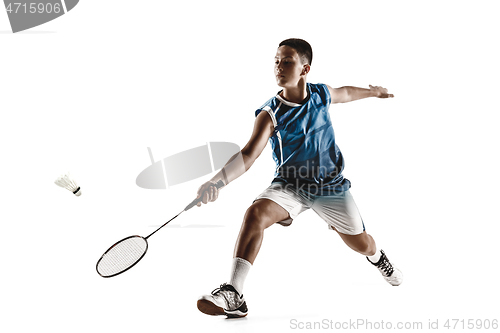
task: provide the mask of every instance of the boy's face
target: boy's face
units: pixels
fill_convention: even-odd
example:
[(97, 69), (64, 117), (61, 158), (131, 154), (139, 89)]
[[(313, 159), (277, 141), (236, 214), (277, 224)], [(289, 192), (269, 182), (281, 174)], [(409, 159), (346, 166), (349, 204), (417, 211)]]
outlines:
[(307, 64), (303, 65), (296, 50), (288, 46), (282, 46), (278, 48), (275, 59), (275, 65), (274, 70), (278, 86), (282, 87), (289, 88), (297, 87), (299, 81), (306, 78), (306, 75), (310, 68)]

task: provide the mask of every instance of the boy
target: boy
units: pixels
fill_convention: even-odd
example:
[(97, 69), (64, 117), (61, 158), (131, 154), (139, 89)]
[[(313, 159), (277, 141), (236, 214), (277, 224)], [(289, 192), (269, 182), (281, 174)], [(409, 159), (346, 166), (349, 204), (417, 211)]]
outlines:
[(276, 223), (287, 226), (302, 212), (311, 208), (327, 223), (330, 229), (335, 230), (349, 247), (367, 257), (368, 261), (378, 268), (384, 277), (391, 285), (396, 286), (402, 283), (402, 273), (390, 263), (383, 251), (378, 249), (372, 237), (366, 233), (363, 222), (349, 190), (350, 182), (341, 175), (344, 164), (342, 155), (335, 142), (334, 133), (328, 112), (329, 104), (348, 102), (368, 97), (388, 98), (394, 96), (387, 93), (387, 89), (370, 85), (370, 89), (343, 87), (335, 89), (323, 84), (311, 84), (306, 81), (312, 60), (312, 48), (306, 41), (299, 39), (287, 39), (279, 44), (275, 60), (275, 72), (277, 83), (283, 89), (256, 111), (256, 120), (251, 138), (243, 149), (229, 160), (225, 167), (210, 180), (199, 188), (198, 195), (205, 204), (217, 199), (219, 190), (214, 184), (221, 180), (226, 185), (247, 171), (263, 150), (269, 139), (273, 148), (273, 157), (277, 165), (275, 178), (269, 188), (257, 197), (245, 214), (235, 248), (230, 282), (223, 284), (209, 295), (202, 296), (197, 303), (198, 309), (205, 314), (233, 317), (245, 317), (248, 311), (242, 292), (245, 279), (259, 251), (265, 229)]

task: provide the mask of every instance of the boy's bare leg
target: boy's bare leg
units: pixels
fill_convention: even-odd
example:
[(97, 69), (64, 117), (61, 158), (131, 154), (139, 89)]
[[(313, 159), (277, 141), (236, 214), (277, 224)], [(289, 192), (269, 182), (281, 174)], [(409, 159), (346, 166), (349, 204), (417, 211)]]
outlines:
[(365, 230), (363, 233), (356, 235), (349, 235), (340, 233), (336, 230), (339, 235), (346, 244), (352, 249), (357, 252), (366, 256), (371, 256), (375, 254), (376, 249), (376, 245), (371, 235), (367, 234)]
[(391, 264), (383, 250), (377, 249), (375, 242), (371, 236), (364, 231), (363, 233), (356, 235), (349, 235), (343, 234), (337, 231), (339, 235), (348, 246), (355, 251), (366, 256), (369, 262), (378, 268), (386, 281), (393, 286), (397, 286), (401, 284), (403, 280), (403, 276), (402, 272)]
[(271, 200), (265, 199), (258, 199), (248, 209), (245, 214), (238, 238), (235, 246), (234, 257), (242, 258), (253, 264), (260, 249), (263, 238), (264, 230), (273, 224), (288, 219), (290, 214), (283, 208)]

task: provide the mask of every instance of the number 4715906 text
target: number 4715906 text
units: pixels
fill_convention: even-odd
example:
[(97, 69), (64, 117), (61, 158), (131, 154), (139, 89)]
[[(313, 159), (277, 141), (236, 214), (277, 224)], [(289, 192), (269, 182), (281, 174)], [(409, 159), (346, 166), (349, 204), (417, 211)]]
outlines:
[(54, 3), (56, 4), (48, 3), (9, 3), (6, 9), (9, 14), (13, 13), (15, 14), (19, 13), (32, 14), (41, 13), (39, 14), (46, 13), (56, 13), (56, 14), (60, 13), (62, 9), (60, 3)]

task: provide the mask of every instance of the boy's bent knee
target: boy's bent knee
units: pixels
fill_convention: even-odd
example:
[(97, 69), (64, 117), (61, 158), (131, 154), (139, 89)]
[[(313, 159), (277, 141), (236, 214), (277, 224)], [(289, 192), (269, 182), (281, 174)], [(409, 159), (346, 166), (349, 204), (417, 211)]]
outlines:
[(257, 205), (252, 205), (246, 211), (243, 223), (248, 226), (250, 226), (261, 230), (265, 229), (267, 224), (269, 223), (269, 219), (267, 216), (265, 209), (263, 209)]
[(244, 220), (244, 224), (263, 230), (275, 223), (288, 218), (288, 213), (281, 207), (275, 203), (269, 200), (258, 200), (251, 205), (247, 210), (245, 214)]

